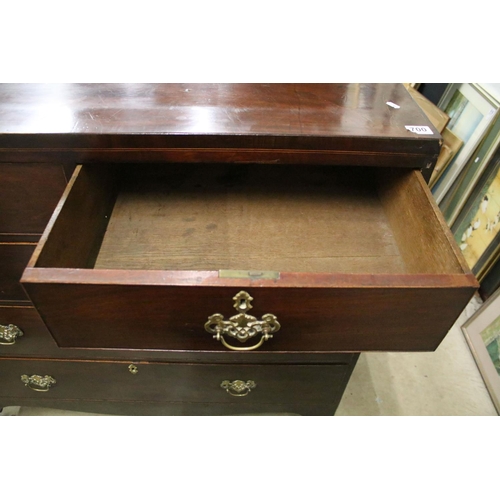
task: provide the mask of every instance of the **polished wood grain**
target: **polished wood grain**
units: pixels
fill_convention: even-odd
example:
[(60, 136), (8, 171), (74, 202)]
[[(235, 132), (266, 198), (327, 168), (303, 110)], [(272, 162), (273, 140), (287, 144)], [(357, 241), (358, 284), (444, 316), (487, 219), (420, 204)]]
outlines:
[[(0, 345), (0, 358), (37, 358), (60, 359), (89, 360), (115, 360), (181, 363), (212, 363), (239, 364), (243, 359), (241, 354), (233, 351), (195, 350), (182, 350), (176, 351), (139, 349), (135, 350), (111, 349), (91, 349), (59, 348), (34, 307), (30, 306), (0, 306), (0, 325), (14, 324), (24, 332), (13, 345)], [(263, 352), (254, 352), (249, 356), (244, 356), (247, 362), (269, 364), (322, 364), (349, 365), (355, 362), (356, 355), (351, 353), (315, 353), (305, 357), (301, 353), (291, 352), (282, 352), (278, 357), (275, 353)], [(213, 345), (212, 349), (218, 347)]]
[[(248, 291), (254, 299), (252, 313), (256, 318), (268, 313), (276, 314), (283, 328), (258, 350), (265, 352), (354, 352), (374, 350), (407, 351), (435, 350), (473, 294), (474, 289), (471, 285), (457, 288), (411, 287), (296, 288), (250, 287), (243, 288), (191, 286), (187, 287), (149, 286), (42, 284), (28, 283), (25, 287), (58, 344), (63, 347), (193, 350), (226, 350), (203, 329), (208, 317), (216, 313), (229, 317), (235, 314), (232, 297), (242, 289)], [(61, 307), (61, 299), (67, 303), (69, 307)]]
[[(174, 351), (154, 349), (150, 350), (141, 348), (136, 350), (110, 349), (91, 349), (59, 348), (34, 307), (30, 306), (12, 306), (0, 305), (0, 325), (14, 324), (23, 331), (23, 336), (18, 338), (15, 344), (9, 345), (0, 345), (0, 358), (37, 358), (87, 360), (115, 360), (181, 363), (214, 363), (237, 364), (243, 360), (241, 354), (233, 351), (207, 350), (182, 350)], [(245, 358), (247, 362), (268, 364), (329, 364), (348, 365), (352, 363), (355, 354), (349, 353), (315, 353), (305, 357), (301, 353), (293, 352), (282, 352), (278, 357), (274, 353), (264, 352), (255, 352)], [(219, 347), (213, 344), (212, 349)]]
[[(387, 165), (422, 169), (430, 174), (440, 149), (440, 136), (401, 84), (89, 84), (28, 85), (2, 84), (0, 88), (0, 159), (21, 158), (64, 158), (66, 162), (111, 161), (255, 162), (276, 163), (316, 163), (381, 166)], [(433, 130), (432, 136), (418, 136), (405, 129), (405, 125), (427, 125)], [(400, 105), (399, 110), (388, 105), (388, 101)]]
[[(387, 137), (393, 139), (413, 137), (404, 130), (405, 125), (426, 120), (402, 84), (58, 84), (1, 84), (0, 89), (1, 102), (0, 129), (1, 134), (21, 134), (28, 139), (31, 134), (95, 134), (116, 136), (146, 134), (182, 134), (186, 136), (240, 135), (305, 137), (309, 136), (326, 137), (344, 136), (348, 137)], [(397, 110), (387, 105), (387, 101), (395, 102), (401, 107)]]
[[(0, 363), (0, 399), (5, 395), (29, 398), (134, 401), (163, 401), (201, 403), (237, 403), (245, 406), (256, 404), (296, 403), (298, 393), (302, 403), (320, 402), (324, 400), (331, 402), (338, 400), (338, 392), (345, 387), (344, 381), (350, 365), (270, 365), (241, 363), (237, 365), (135, 363), (138, 373), (132, 374), (129, 370), (130, 362), (62, 361), (45, 361), (33, 359), (3, 359)], [(35, 392), (20, 381), (23, 374), (32, 375), (50, 376), (57, 381), (47, 392)], [(254, 381), (257, 386), (246, 396), (233, 396), (220, 386), (224, 380)], [(86, 377), (80, 377), (83, 371)]]
[(62, 165), (21, 163), (0, 163), (0, 234), (15, 233), (41, 234), (50, 218), (66, 186), (66, 181)]

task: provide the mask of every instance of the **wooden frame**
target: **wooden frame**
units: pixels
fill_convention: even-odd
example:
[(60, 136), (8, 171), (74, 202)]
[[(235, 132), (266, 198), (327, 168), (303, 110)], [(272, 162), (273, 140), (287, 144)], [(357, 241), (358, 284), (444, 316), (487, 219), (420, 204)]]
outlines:
[[(464, 167), (466, 163), (489, 128), (499, 109), (499, 103), (478, 86), (474, 84), (464, 83), (460, 84), (451, 84), (440, 101), (439, 107), (449, 114), (451, 119), (447, 127), (465, 142), (463, 146), (437, 182), (433, 188), (433, 193), (438, 204), (440, 204), (446, 194)], [(470, 107), (472, 113), (474, 109), (478, 112), (473, 116), (467, 115), (466, 120), (461, 120), (463, 111)], [(474, 116), (478, 119), (477, 123), (473, 120)], [(462, 129), (465, 125), (466, 130)]]
[(461, 249), (468, 264), (480, 282), (497, 256), (500, 236), (500, 200), (497, 195), (500, 184), (500, 144), (495, 152), (452, 227), (452, 231)]
[(495, 406), (500, 415), (500, 355), (498, 349), (500, 342), (500, 290), (497, 291), (462, 327), (463, 332)]
[(439, 205), (448, 224), (452, 226), (462, 210), (482, 175), (496, 151), (500, 145), (500, 119), (497, 117), (491, 129), (484, 137), (474, 154), (469, 160)]

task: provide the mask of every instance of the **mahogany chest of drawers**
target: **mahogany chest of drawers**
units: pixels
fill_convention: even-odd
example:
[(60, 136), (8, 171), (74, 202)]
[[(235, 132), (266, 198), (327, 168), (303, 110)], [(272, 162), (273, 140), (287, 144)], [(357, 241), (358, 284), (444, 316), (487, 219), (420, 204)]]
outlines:
[(290, 84), (276, 85), (210, 84), (9, 85), (0, 85), (0, 405), (40, 406), (117, 414), (209, 415), (271, 413), (333, 415), (361, 351), (434, 351), (478, 287), (425, 185), (440, 150), (440, 137), (401, 84)]

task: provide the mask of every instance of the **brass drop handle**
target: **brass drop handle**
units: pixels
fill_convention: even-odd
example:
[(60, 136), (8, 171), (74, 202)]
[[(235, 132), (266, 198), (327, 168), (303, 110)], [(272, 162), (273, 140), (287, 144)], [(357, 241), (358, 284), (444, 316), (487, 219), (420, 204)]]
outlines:
[(52, 385), (56, 384), (56, 380), (52, 377), (47, 375), (43, 376), (37, 375), (27, 376), (29, 375), (22, 375), (21, 380), (26, 386), (35, 391), (40, 392), (48, 392)]
[[(248, 351), (257, 349), (266, 341), (273, 337), (273, 334), (280, 330), (281, 326), (274, 314), (267, 314), (263, 315), (260, 321), (255, 317), (245, 313), (253, 307), (250, 303), (253, 299), (246, 291), (241, 291), (232, 299), (235, 301), (233, 307), (240, 313), (224, 321), (224, 315), (216, 313), (210, 316), (204, 326), (206, 331), (212, 334), (214, 339), (220, 341), (223, 345), (229, 349), (237, 351)], [(254, 345), (246, 347), (237, 347), (230, 344), (226, 341), (225, 335), (242, 343), (254, 338), (260, 337), (259, 341)]]
[(251, 390), (256, 388), (256, 384), (254, 381), (250, 380), (246, 382), (240, 380), (236, 380), (232, 382), (228, 380), (224, 380), (221, 384), (221, 388), (225, 389), (227, 393), (232, 396), (239, 397), (247, 396), (251, 391)]
[(20, 328), (12, 324), (7, 325), (0, 325), (0, 345), (11, 345), (15, 344), (17, 338), (23, 336), (23, 332)]

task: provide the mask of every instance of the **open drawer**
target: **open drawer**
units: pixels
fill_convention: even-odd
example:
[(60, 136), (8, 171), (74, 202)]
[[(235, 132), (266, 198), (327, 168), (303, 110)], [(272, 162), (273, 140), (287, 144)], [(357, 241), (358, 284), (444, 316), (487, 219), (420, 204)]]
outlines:
[(435, 350), (478, 287), (444, 222), (419, 171), (402, 169), (308, 166), (216, 165), (176, 164), (127, 166), (93, 164), (78, 166), (22, 277), (22, 284), (60, 347), (186, 350), (239, 350), (319, 352), (385, 350)]

